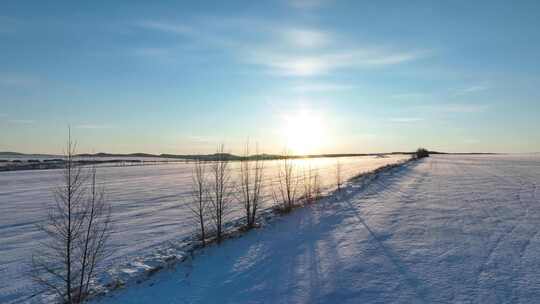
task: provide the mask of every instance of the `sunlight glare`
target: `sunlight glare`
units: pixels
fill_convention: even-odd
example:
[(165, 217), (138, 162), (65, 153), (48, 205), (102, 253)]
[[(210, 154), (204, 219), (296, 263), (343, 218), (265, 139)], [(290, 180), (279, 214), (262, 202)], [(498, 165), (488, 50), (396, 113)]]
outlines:
[(292, 153), (298, 155), (303, 155), (319, 153), (322, 146), (323, 146), (325, 136), (325, 132), (324, 122), (319, 114), (311, 111), (304, 110), (285, 117), (285, 122), (283, 132), (287, 142), (287, 148)]

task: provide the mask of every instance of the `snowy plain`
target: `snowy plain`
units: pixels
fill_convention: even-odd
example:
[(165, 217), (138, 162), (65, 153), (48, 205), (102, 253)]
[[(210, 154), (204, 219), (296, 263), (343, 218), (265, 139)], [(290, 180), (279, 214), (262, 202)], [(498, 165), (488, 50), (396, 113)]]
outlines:
[[(132, 166), (122, 167), (106, 166), (98, 168), (98, 177), (105, 186), (107, 198), (113, 206), (113, 216), (114, 232), (111, 243), (113, 253), (106, 267), (112, 269), (116, 265), (128, 263), (138, 257), (151, 254), (158, 248), (167, 248), (169, 242), (191, 235), (195, 229), (187, 203), (191, 180), (192, 164), (175, 163), (142, 166)], [(43, 236), (35, 226), (46, 218), (45, 206), (53, 201), (52, 189), (60, 182), (60, 170), (9, 171), (0, 173), (0, 303), (42, 302), (39, 297), (31, 297), (36, 293), (28, 274), (32, 252), (37, 243)], [(339, 158), (343, 168), (342, 176), (346, 179), (363, 172), (370, 171), (387, 164), (399, 162), (409, 157), (404, 155), (395, 155), (387, 157), (361, 157)], [(295, 160), (296, 166), (301, 171), (305, 168), (311, 168), (320, 174), (322, 186), (329, 189), (334, 185), (336, 158), (321, 158), (306, 160)], [(274, 204), (270, 198), (271, 184), (277, 175), (279, 161), (266, 161), (265, 166), (265, 209), (270, 207)], [(235, 201), (233, 211), (230, 216), (230, 220), (241, 217), (241, 204)], [(233, 177), (238, 175), (238, 163), (233, 163)]]
[(171, 270), (161, 272), (137, 286), (121, 290), (101, 299), (100, 303), (360, 303), (538, 303), (540, 298), (540, 199), (538, 195), (540, 180), (540, 155), (508, 155), (504, 156), (435, 156), (384, 172), (369, 184), (351, 183), (339, 194), (327, 197), (319, 203), (299, 209), (263, 228), (252, 231), (237, 239), (229, 240), (219, 246), (212, 246)]

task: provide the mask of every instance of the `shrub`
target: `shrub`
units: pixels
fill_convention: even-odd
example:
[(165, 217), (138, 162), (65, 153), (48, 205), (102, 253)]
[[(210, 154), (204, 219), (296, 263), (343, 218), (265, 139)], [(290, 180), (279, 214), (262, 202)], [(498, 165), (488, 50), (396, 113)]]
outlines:
[(429, 157), (429, 151), (427, 149), (423, 148), (418, 148), (414, 155), (414, 157), (418, 159), (422, 158)]
[(290, 212), (295, 206), (297, 199), (299, 181), (297, 172), (297, 168), (289, 156), (287, 151), (282, 159), (280, 167), (278, 173), (276, 186), (275, 184), (272, 195), (275, 202), (278, 207), (278, 210), (284, 213)]
[(257, 148), (254, 160), (251, 160), (249, 153), (249, 143), (246, 142), (244, 154), (240, 161), (240, 187), (239, 191), (245, 212), (246, 220), (246, 227), (249, 229), (255, 226), (256, 217), (260, 202), (262, 197), (261, 193), (263, 177), (264, 165)]

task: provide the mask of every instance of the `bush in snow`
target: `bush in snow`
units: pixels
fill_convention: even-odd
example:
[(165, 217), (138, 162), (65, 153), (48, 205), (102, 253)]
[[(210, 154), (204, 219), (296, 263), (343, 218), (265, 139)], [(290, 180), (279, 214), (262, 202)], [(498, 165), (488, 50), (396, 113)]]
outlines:
[(303, 176), (303, 180), (302, 178), (303, 183), (304, 193), (303, 198), (306, 203), (312, 203), (317, 200), (320, 196), (320, 178), (318, 170), (311, 168), (310, 164), (307, 169), (304, 167)]
[(281, 161), (280, 167), (278, 173), (277, 182), (273, 190), (273, 198), (279, 210), (283, 212), (288, 212), (293, 209), (297, 199), (298, 183), (299, 183), (296, 171), (296, 168), (292, 160), (288, 157), (288, 153), (286, 153)]
[(422, 158), (429, 157), (429, 151), (427, 149), (423, 148), (418, 148), (414, 155), (414, 157), (418, 159)]

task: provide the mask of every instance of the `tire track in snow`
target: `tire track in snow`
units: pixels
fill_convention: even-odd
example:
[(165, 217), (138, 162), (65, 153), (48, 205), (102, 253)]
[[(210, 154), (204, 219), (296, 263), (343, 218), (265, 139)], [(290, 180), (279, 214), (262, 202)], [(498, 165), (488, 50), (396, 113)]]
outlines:
[[(512, 180), (502, 176), (508, 176), (500, 166), (496, 166), (498, 171), (502, 171), (504, 175), (498, 173), (480, 166), (476, 166), (478, 171), (483, 171), (486, 175), (496, 179), (504, 185), (511, 185), (519, 189), (515, 192), (517, 200), (511, 200), (511, 202), (517, 202), (523, 211), (518, 217), (512, 220), (513, 224), (506, 229), (496, 238), (494, 243), (490, 248), (478, 272), (477, 281), (477, 302), (482, 294), (480, 288), (482, 282), (481, 278), (487, 271), (489, 265), (493, 264), (497, 265), (496, 259), (501, 246), (505, 243), (508, 238), (513, 236), (515, 231), (524, 225), (529, 223), (530, 204), (523, 201), (523, 193), (526, 183), (521, 176), (512, 175)], [(513, 301), (519, 301), (519, 296), (514, 292), (520, 288), (516, 286), (518, 273), (511, 271), (512, 279), (504, 282), (509, 284), (511, 290), (507, 291), (512, 294)], [(524, 244), (518, 249), (518, 255), (520, 258), (520, 269), (521, 267), (521, 259), (524, 255), (524, 251), (530, 242), (532, 235), (527, 237)], [(501, 214), (501, 211), (494, 211), (501, 220), (497, 227), (509, 221)], [(497, 277), (487, 276), (489, 280), (497, 279)], [(536, 189), (533, 189), (533, 194), (535, 197)], [(500, 270), (500, 266), (493, 270)], [(532, 234), (538, 234), (538, 230)], [(496, 210), (500, 209), (495, 206)], [(510, 202), (506, 200), (505, 203)]]
[[(478, 207), (487, 218), (492, 218), (496, 220), (495, 229), (489, 229), (493, 232), (488, 235), (488, 240), (491, 240), (493, 235), (498, 232), (498, 228), (504, 221), (500, 221), (500, 213), (493, 210), (491, 206), (492, 200), (489, 198), (482, 197), (482, 193), (478, 191), (479, 183), (473, 183), (468, 181), (478, 180), (478, 165), (473, 169), (471, 164), (459, 164), (454, 166), (460, 169), (460, 173), (456, 176), (461, 176), (459, 184), (459, 188), (467, 187), (469, 196), (473, 196), (470, 202), (475, 202)], [(479, 298), (481, 295), (481, 277), (486, 272), (489, 263), (493, 255), (496, 251), (499, 245), (507, 231), (499, 234), (487, 249), (487, 253), (483, 258), (478, 270), (476, 272), (476, 276), (474, 282), (474, 287), (476, 290), (476, 302), (479, 302)], [(484, 173), (488, 173), (485, 170)], [(493, 174), (488, 174), (488, 176)]]
[[(482, 276), (488, 272), (489, 266), (496, 257), (502, 244), (505, 243), (506, 238), (514, 232), (518, 227), (521, 221), (514, 221), (508, 228), (504, 229), (505, 225), (508, 221), (500, 209), (498, 200), (494, 199), (492, 192), (485, 192), (482, 190), (490, 186), (489, 181), (495, 179), (501, 181), (505, 184), (517, 185), (519, 189), (517, 198), (519, 205), (526, 209), (527, 205), (521, 200), (521, 193), (524, 187), (522, 182), (516, 183), (505, 179), (493, 172), (486, 170), (478, 165), (465, 162), (460, 162), (456, 163), (452, 163), (454, 173), (449, 176), (456, 176), (460, 178), (453, 182), (449, 181), (451, 185), (459, 189), (469, 197), (465, 202), (475, 203), (475, 209), (484, 214), (483, 219), (491, 218), (495, 222), (486, 222), (486, 225), (490, 224), (494, 225), (493, 229), (487, 229), (492, 232), (488, 234), (488, 241), (487, 252), (483, 258), (475, 277), (473, 285), (476, 292), (476, 303), (482, 294)], [(470, 214), (466, 209), (459, 212), (463, 215)], [(521, 220), (528, 212), (525, 212), (518, 216)], [(478, 171), (484, 172), (484, 176), (480, 175)], [(497, 237), (492, 242), (494, 234)], [(466, 205), (460, 208), (466, 208)], [(473, 220), (478, 220), (474, 217)]]
[[(533, 239), (539, 234), (540, 230), (538, 229), (536, 229), (536, 230), (532, 235), (531, 237), (526, 240), (526, 241), (522, 246), (520, 250), (520, 258), (523, 258), (530, 244), (532, 239)], [(537, 190), (538, 188), (536, 183), (533, 183), (532, 197), (532, 201), (535, 202), (537, 202)]]
[[(412, 201), (411, 199), (418, 190), (429, 173), (425, 171), (420, 174), (410, 169), (423, 163), (413, 163), (409, 167), (400, 169), (397, 174), (393, 171), (385, 174), (384, 178), (377, 178), (375, 183), (369, 183), (361, 196), (353, 202), (349, 197), (343, 200), (348, 206), (351, 213), (368, 232), (375, 244), (383, 253), (404, 280), (409, 288), (416, 296), (417, 300), (423, 303), (430, 303), (426, 298), (427, 293), (421, 281), (409, 271), (397, 253), (384, 244), (386, 238), (377, 234), (368, 224), (370, 216), (367, 213), (363, 218), (358, 207), (354, 204), (362, 204), (367, 202), (373, 204), (384, 204), (384, 202), (378, 202), (368, 198), (371, 194), (377, 197), (392, 198), (387, 200), (394, 202), (398, 202), (402, 205), (406, 205)], [(388, 216), (395, 217), (395, 214), (400, 214), (402, 206)], [(395, 182), (397, 178), (400, 182)]]

